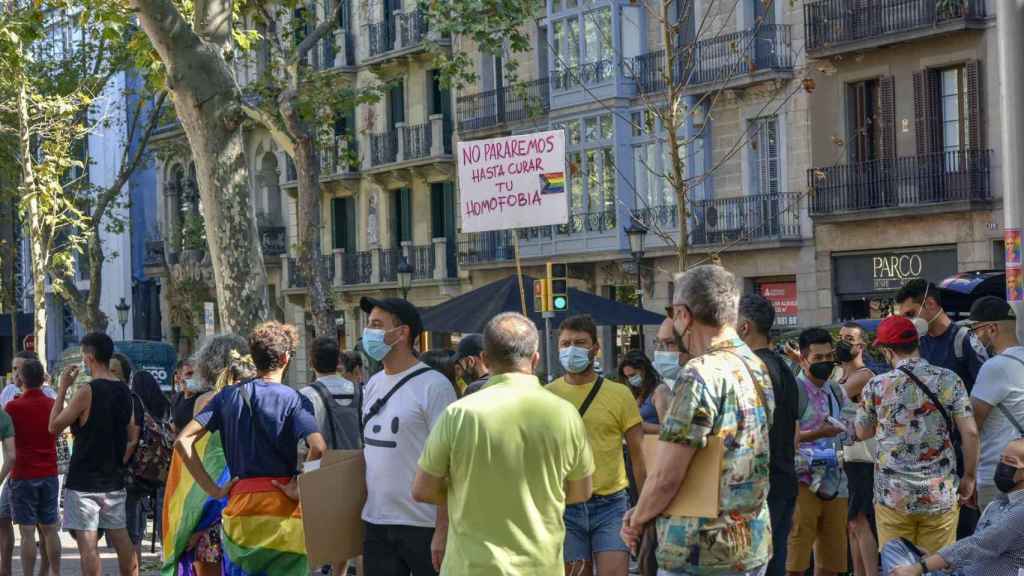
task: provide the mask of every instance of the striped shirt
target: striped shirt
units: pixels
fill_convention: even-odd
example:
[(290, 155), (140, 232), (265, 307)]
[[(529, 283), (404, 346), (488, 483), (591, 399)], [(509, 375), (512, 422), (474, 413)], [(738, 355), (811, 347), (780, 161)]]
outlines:
[(973, 536), (958, 541), (940, 550), (938, 554), (949, 564), (950, 570), (966, 576), (1018, 576), (1020, 569), (1024, 568), (1024, 490), (1019, 490), (1008, 495), (1001, 495), (988, 506), (981, 517)]

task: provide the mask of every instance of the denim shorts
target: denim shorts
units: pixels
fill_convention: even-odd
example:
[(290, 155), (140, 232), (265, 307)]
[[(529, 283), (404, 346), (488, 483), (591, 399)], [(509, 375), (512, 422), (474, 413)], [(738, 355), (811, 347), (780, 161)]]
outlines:
[(0, 519), (7, 520), (12, 520), (11, 489), (11, 485), (12, 481), (9, 477), (3, 484), (2, 489), (0, 489)]
[(628, 508), (628, 494), (623, 490), (606, 496), (594, 496), (586, 502), (566, 506), (565, 513), (566, 534), (564, 546), (564, 562), (571, 562), (591, 559), (597, 554), (603, 552), (629, 552), (620, 535), (624, 516)]
[(59, 516), (58, 504), (59, 494), (59, 484), (57, 475), (43, 478), (11, 481), (11, 497), (12, 515), (14, 523), (20, 525), (57, 525)]

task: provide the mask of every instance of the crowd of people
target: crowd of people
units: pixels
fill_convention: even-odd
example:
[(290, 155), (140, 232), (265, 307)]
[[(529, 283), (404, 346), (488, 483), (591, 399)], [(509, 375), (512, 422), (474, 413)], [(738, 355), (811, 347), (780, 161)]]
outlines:
[[(946, 571), (968, 576), (1016, 576), (1024, 566), (1024, 354), (1016, 335), (1016, 317), (1007, 302), (991, 296), (976, 301), (966, 322), (954, 323), (942, 309), (940, 293), (925, 281), (911, 281), (896, 296), (900, 314), (882, 320), (872, 337), (860, 323), (802, 330), (796, 342), (773, 343), (775, 309), (764, 296), (739, 293), (734, 276), (719, 265), (698, 266), (678, 276), (668, 317), (659, 327), (652, 357), (636, 349), (622, 354), (616, 372), (599, 371), (599, 329), (588, 315), (565, 318), (556, 332), (562, 376), (549, 383), (538, 380), (540, 337), (531, 319), (516, 313), (501, 313), (449, 351), (418, 351), (423, 328), (418, 309), (402, 298), (362, 299), (367, 321), (358, 352), (342, 352), (333, 337), (316, 338), (309, 347), (314, 381), (295, 389), (282, 383), (300, 340), (293, 326), (264, 322), (245, 337), (226, 333), (211, 337), (175, 372), (176, 394), (170, 401), (99, 333), (81, 340), (82, 364), (66, 367), (53, 391), (40, 361), (24, 352), (15, 361), (15, 387), (0, 413), (4, 487), (0, 495), (0, 576), (10, 573), (14, 523), (20, 528), (23, 573), (34, 574), (38, 535), (43, 574), (60, 574), (59, 527), (73, 532), (86, 576), (100, 574), (98, 547), (103, 534), (117, 553), (121, 574), (137, 575), (147, 500), (155, 502), (164, 543), (164, 574), (305, 575), (316, 569), (307, 560), (297, 478), (305, 461), (315, 461), (332, 449), (362, 448), (365, 464), (362, 558), (322, 569), (378, 576), (475, 575), (802, 575), (811, 567), (818, 576), (853, 574), (915, 576)], [(718, 486), (716, 512), (689, 515), (672, 512), (685, 485)], [(159, 460), (163, 425), (175, 445), (164, 472), (151, 478), (139, 461)], [(74, 438), (65, 472), (58, 447), (67, 428)]]

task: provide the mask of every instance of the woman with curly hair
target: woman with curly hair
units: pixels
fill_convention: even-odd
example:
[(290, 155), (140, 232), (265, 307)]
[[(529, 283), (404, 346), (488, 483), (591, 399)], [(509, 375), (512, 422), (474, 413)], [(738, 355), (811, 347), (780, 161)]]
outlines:
[[(326, 449), (326, 443), (316, 424), (311, 403), (296, 391), (282, 383), (282, 378), (298, 343), (298, 335), (294, 327), (276, 322), (266, 322), (256, 327), (248, 339), (250, 353), (257, 372), (257, 378), (226, 387), (216, 394), (184, 429), (175, 446), (196, 483), (213, 499), (228, 499), (222, 513), (223, 573), (238, 576), (269, 574), (284, 576), (308, 576), (310, 570), (305, 550), (301, 508), (297, 499), (298, 443), (304, 439), (309, 447), (308, 460), (318, 460)], [(207, 434), (219, 431), (231, 480), (211, 477), (197, 448)]]
[[(184, 576), (217, 576), (221, 574), (223, 552), (221, 546), (221, 513), (226, 501), (211, 498), (205, 494), (186, 468), (180, 454), (176, 452), (173, 457), (165, 494), (163, 513), (163, 543), (165, 570), (177, 568), (177, 574)], [(190, 365), (195, 369), (194, 382), (195, 403), (186, 424), (223, 388), (256, 378), (256, 371), (251, 359), (246, 340), (236, 335), (223, 334), (212, 337), (204, 342), (192, 360)], [(224, 456), (220, 432), (214, 432), (195, 445), (208, 474), (222, 483), (231, 477)]]

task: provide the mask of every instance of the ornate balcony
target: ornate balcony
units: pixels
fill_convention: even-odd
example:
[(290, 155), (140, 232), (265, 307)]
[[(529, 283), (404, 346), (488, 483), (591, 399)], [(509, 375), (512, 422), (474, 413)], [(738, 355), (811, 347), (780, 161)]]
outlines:
[(550, 107), (550, 82), (548, 78), (543, 78), (474, 94), (457, 97), (457, 106), (459, 131), (464, 133), (522, 122), (546, 115)]

